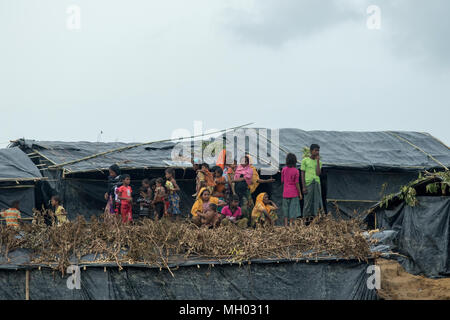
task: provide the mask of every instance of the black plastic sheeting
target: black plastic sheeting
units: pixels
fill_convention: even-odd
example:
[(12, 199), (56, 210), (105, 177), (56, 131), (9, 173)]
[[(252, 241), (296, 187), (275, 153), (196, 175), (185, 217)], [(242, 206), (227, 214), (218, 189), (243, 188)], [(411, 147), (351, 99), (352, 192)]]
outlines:
[(0, 186), (0, 209), (6, 209), (10, 207), (13, 201), (18, 200), (20, 201), (20, 207), (23, 217), (28, 217), (32, 215), (32, 210), (35, 206), (35, 196), (34, 189), (35, 183), (33, 180), (29, 181), (17, 181), (14, 179), (41, 179), (42, 176), (39, 170), (23, 151), (17, 147), (13, 148), (5, 149), (0, 149), (0, 179), (2, 180)]
[[(247, 149), (251, 152), (258, 152), (260, 146), (266, 145), (269, 154), (276, 147), (267, 141), (264, 137), (271, 139), (273, 143), (288, 151), (296, 154), (298, 159), (302, 159), (302, 151), (304, 147), (309, 147), (313, 142), (321, 145), (321, 157), (325, 167), (340, 167), (366, 169), (432, 169), (440, 166), (424, 153), (418, 150), (402, 139), (407, 140), (446, 165), (450, 167), (450, 152), (449, 148), (429, 134), (417, 132), (364, 132), (318, 131), (305, 131), (298, 129), (279, 129), (278, 133), (279, 139), (275, 140), (276, 130), (251, 128), (234, 130), (230, 135), (239, 135), (244, 138), (253, 135), (256, 129), (259, 135), (257, 139), (249, 139)], [(64, 167), (73, 172), (108, 168), (112, 163), (123, 163), (122, 167), (156, 168), (169, 167), (172, 159), (172, 150), (175, 144), (171, 142), (166, 142), (137, 147), (121, 152), (116, 152), (73, 164)], [(55, 163), (60, 164), (121, 147), (134, 145), (130, 143), (110, 143), (76, 142), (40, 141), (19, 139), (10, 146), (19, 146), (23, 149), (30, 150), (37, 150)], [(286, 154), (283, 150), (279, 150), (279, 164), (284, 166)], [(268, 167), (261, 161), (254, 166), (261, 167)], [(236, 149), (235, 153), (241, 152)]]
[(15, 148), (0, 149), (0, 179), (4, 180), (8, 179), (15, 180), (13, 179), (34, 178), (43, 178), (39, 170), (23, 151), (17, 147), (13, 147)]
[(405, 258), (394, 255), (394, 256), (410, 274), (423, 274), (431, 278), (442, 277), (449, 277), (450, 271), (450, 197), (439, 197), (421, 196), (417, 198), (420, 204), (414, 207), (407, 206), (404, 202), (392, 209), (378, 211), (376, 215), (378, 227), (387, 230), (392, 230), (397, 232), (393, 240), (397, 252), (407, 257)]
[[(156, 268), (126, 267), (120, 272), (117, 267), (93, 267), (81, 268), (81, 289), (68, 289), (67, 284), (68, 275), (62, 277), (60, 272), (44, 268), (40, 270), (35, 268), (30, 270), (30, 300), (66, 299), (71, 300), (142, 300), (190, 299), (194, 300), (243, 299), (293, 300), (304, 299), (349, 300), (375, 300), (377, 296), (375, 289), (368, 289), (367, 282), (372, 273), (367, 273), (368, 266), (374, 262), (367, 263), (350, 260), (340, 261), (258, 263), (242, 266), (216, 263), (213, 268), (210, 264), (181, 267), (174, 271), (174, 278), (166, 269), (161, 271)], [(15, 270), (0, 269), (0, 299), (6, 300), (25, 299), (25, 269)]]
[(10, 208), (13, 201), (18, 200), (20, 201), (20, 209), (22, 218), (28, 218), (33, 216), (32, 210), (35, 206), (35, 197), (34, 186), (23, 188), (9, 188), (5, 189), (1, 188), (0, 191), (0, 209), (5, 209)]
[[(324, 170), (326, 177), (326, 190), (328, 202), (328, 210), (334, 212), (339, 208), (341, 218), (347, 218), (355, 216), (355, 211), (361, 215), (368, 209), (378, 202), (383, 195), (395, 193), (399, 191), (400, 187), (418, 178), (418, 172), (414, 171), (397, 171), (399, 172), (387, 171), (347, 170), (329, 168)], [(337, 200), (337, 208), (334, 204), (334, 200)]]

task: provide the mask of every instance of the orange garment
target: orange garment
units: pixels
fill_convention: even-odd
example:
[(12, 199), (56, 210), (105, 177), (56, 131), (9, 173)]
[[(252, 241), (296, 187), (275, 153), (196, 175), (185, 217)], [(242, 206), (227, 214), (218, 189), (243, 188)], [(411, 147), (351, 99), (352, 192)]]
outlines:
[(224, 170), (226, 159), (226, 151), (224, 148), (219, 154), (216, 163), (217, 166), (221, 167), (222, 170)]
[(218, 178), (216, 176), (215, 181), (215, 185), (214, 192), (222, 194), (222, 197), (225, 190), (225, 187), (226, 181), (225, 177), (222, 176)]
[(6, 221), (6, 225), (9, 227), (19, 228), (19, 219), (21, 219), (21, 215), (19, 210), (14, 208), (10, 208), (2, 212), (0, 212), (0, 214)]
[(209, 187), (213, 187), (215, 186), (214, 177), (212, 173), (207, 169), (201, 169), (203, 170), (199, 170), (203, 173), (206, 183), (206, 185)]

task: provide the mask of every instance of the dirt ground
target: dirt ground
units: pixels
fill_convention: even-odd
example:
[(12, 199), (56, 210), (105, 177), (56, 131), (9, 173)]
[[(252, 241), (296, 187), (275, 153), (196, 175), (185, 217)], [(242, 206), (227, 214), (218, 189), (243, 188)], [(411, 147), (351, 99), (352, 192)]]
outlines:
[(450, 278), (436, 279), (432, 279), (421, 276), (417, 276), (407, 273), (399, 263), (393, 260), (382, 259), (380, 258), (375, 262), (381, 267), (381, 289), (377, 292), (382, 299), (391, 300), (450, 300)]

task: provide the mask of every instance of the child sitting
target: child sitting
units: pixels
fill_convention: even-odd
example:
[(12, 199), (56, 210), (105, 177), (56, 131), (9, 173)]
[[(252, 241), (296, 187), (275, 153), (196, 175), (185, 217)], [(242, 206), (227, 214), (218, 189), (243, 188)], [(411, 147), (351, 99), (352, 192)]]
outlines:
[(217, 212), (217, 205), (213, 203), (210, 203), (207, 208), (205, 212), (201, 213), (199, 213), (199, 215), (201, 219), (201, 224), (210, 227), (216, 227), (219, 225), (220, 221), (220, 216)]
[(229, 204), (222, 208), (221, 213), (224, 218), (221, 223), (225, 225), (232, 223), (236, 224), (240, 227), (241, 227), (245, 228), (248, 224), (248, 219), (246, 218), (239, 219), (242, 216), (242, 212), (240, 207), (239, 206), (239, 196), (235, 195), (233, 195), (230, 200)]
[(59, 196), (55, 195), (51, 197), (51, 204), (54, 209), (54, 213), (56, 218), (56, 222), (57, 226), (61, 226), (64, 222), (65, 223), (69, 222), (67, 218), (67, 214), (63, 206), (61, 205)]

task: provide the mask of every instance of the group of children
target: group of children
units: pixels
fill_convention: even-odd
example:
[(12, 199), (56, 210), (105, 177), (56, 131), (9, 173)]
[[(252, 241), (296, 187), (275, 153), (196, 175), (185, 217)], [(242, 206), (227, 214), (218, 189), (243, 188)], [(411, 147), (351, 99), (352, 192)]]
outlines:
[[(229, 165), (226, 160), (227, 154), (224, 149), (216, 165), (210, 171), (208, 163), (200, 164), (197, 160), (193, 159), (193, 167), (196, 172), (196, 199), (191, 210), (192, 221), (199, 226), (215, 227), (221, 224), (236, 224), (242, 227), (259, 224), (273, 224), (278, 218), (278, 206), (271, 200), (266, 192), (262, 192), (257, 195), (254, 203), (252, 195), (261, 183), (271, 183), (275, 179), (260, 179), (256, 168), (252, 165), (250, 155), (245, 155), (238, 166), (236, 159)], [(283, 185), (283, 195), (281, 215), (284, 219), (285, 226), (302, 216), (307, 218), (315, 216), (319, 210), (323, 207), (320, 184), (320, 179), (322, 163), (320, 159), (320, 147), (314, 143), (310, 148), (310, 156), (304, 158), (301, 162), (300, 173), (296, 166), (298, 161), (294, 154), (289, 153), (286, 158), (286, 165), (281, 172), (281, 181)], [(136, 202), (139, 206), (139, 215), (160, 219), (164, 216), (181, 217), (179, 187), (175, 179), (175, 171), (172, 167), (165, 170), (165, 178), (143, 179)], [(123, 223), (132, 222), (133, 203), (131, 179), (128, 174), (121, 174), (118, 165), (112, 165), (109, 169), (108, 190), (105, 194), (107, 216), (114, 215), (120, 216)], [(19, 207), (19, 201), (14, 201), (9, 209), (5, 210), (0, 213), (8, 226), (18, 228), (21, 217)], [(53, 196), (51, 200), (56, 224), (60, 225), (68, 221), (66, 213), (58, 196)], [(304, 199), (303, 214), (299, 202)], [(302, 184), (300, 189), (300, 176)]]
[[(44, 217), (46, 224), (51, 225), (55, 225), (60, 226), (65, 223), (69, 221), (67, 217), (67, 213), (61, 203), (60, 199), (58, 195), (53, 195), (50, 202), (52, 207), (50, 211)], [(22, 219), (20, 209), (20, 200), (16, 200), (11, 203), (11, 207), (7, 209), (0, 212), (0, 216), (5, 220), (7, 226), (16, 229), (20, 229), (20, 220)]]
[[(260, 179), (256, 168), (252, 165), (250, 155), (245, 155), (238, 166), (235, 160), (231, 165), (226, 162), (227, 154), (225, 150), (220, 155), (216, 165), (210, 173), (208, 164), (199, 164), (194, 159), (193, 166), (197, 172), (196, 181), (196, 201), (191, 209), (192, 221), (198, 225), (216, 226), (220, 223), (238, 223), (242, 226), (268, 223), (273, 225), (278, 218), (278, 206), (271, 200), (266, 192), (262, 192), (257, 195), (254, 204), (252, 195), (261, 183), (269, 183), (275, 181), (274, 179)], [(320, 146), (313, 143), (310, 147), (310, 156), (306, 157), (301, 161), (300, 172), (297, 168), (297, 158), (294, 153), (289, 153), (286, 158), (286, 165), (281, 172), (281, 182), (283, 186), (283, 195), (281, 215), (284, 219), (284, 225), (292, 224), (294, 220), (302, 216), (309, 219), (315, 216), (323, 207), (320, 183), (320, 179), (322, 164), (320, 160)], [(304, 203), (302, 215), (301, 199)], [(300, 189), (300, 176), (302, 180)]]
[[(152, 217), (156, 219), (161, 219), (164, 215), (177, 217), (181, 215), (180, 204), (180, 199), (178, 192), (180, 189), (175, 179), (175, 172), (173, 168), (169, 168), (165, 170), (165, 182), (162, 178), (144, 179), (139, 190), (139, 196), (136, 201), (139, 205), (139, 216), (145, 216)], [(105, 210), (106, 213), (120, 216), (124, 224), (133, 220), (132, 213), (133, 201), (131, 184), (131, 177), (127, 174), (120, 175), (120, 168), (116, 165), (112, 165), (109, 169), (108, 190), (105, 196), (107, 203)]]

